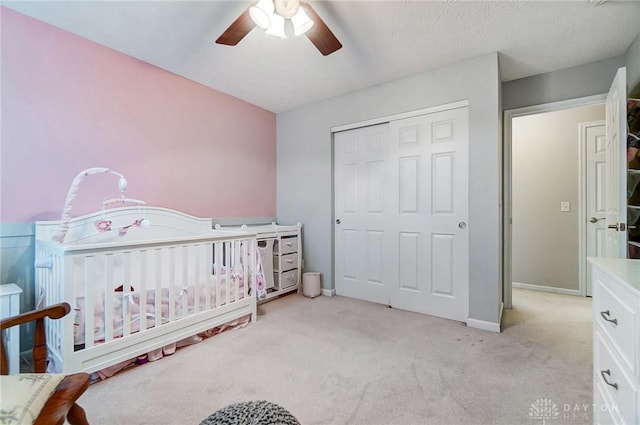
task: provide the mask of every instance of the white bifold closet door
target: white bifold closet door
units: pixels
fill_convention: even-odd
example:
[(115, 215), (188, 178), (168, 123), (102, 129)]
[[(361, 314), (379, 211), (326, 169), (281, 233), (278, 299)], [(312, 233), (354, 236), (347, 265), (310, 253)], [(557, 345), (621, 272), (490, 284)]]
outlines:
[(390, 305), (393, 307), (461, 321), (467, 321), (468, 309), (468, 108), (464, 107), (392, 121), (388, 123), (335, 133), (335, 278), (337, 294)]

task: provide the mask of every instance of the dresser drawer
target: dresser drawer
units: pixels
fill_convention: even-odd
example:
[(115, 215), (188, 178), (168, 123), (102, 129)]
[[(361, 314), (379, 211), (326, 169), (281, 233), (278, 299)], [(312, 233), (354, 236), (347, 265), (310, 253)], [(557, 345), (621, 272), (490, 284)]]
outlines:
[(625, 371), (623, 366), (616, 359), (608, 343), (597, 330), (594, 340), (594, 392), (599, 385), (602, 388), (604, 393), (603, 398), (611, 408), (602, 410), (610, 410), (610, 412), (603, 412), (602, 417), (606, 418), (606, 413), (615, 418), (616, 416), (620, 418), (622, 424), (633, 425), (637, 424), (640, 419), (636, 410), (638, 398), (638, 387)]
[(277, 256), (273, 256), (274, 264), (274, 269), (280, 271), (286, 271), (298, 268), (298, 253), (292, 253), (290, 254), (283, 255), (279, 257)]
[[(280, 286), (279, 289), (282, 289), (298, 285), (298, 270), (294, 269), (289, 271), (278, 274), (274, 276), (279, 283)], [(279, 276), (279, 281), (278, 279)]]
[(289, 254), (298, 251), (298, 237), (282, 237), (279, 243), (279, 250), (275, 252), (277, 252), (281, 255)]
[(593, 420), (594, 425), (615, 425), (619, 422), (613, 414), (612, 404), (605, 393), (605, 391), (601, 384), (601, 379), (595, 380), (593, 391), (594, 391)]
[(594, 324), (612, 341), (624, 364), (634, 376), (638, 376), (637, 352), (639, 339), (638, 330), (638, 299), (629, 294), (622, 299), (621, 295), (627, 295), (619, 290), (624, 288), (615, 288), (616, 294), (610, 289), (612, 282), (609, 282), (609, 287), (603, 285), (596, 275), (596, 284), (594, 288)]

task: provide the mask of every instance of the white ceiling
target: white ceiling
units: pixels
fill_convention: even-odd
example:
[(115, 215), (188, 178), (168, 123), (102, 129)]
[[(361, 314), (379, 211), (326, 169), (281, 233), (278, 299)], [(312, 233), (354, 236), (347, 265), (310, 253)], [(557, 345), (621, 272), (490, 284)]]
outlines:
[(257, 27), (235, 47), (214, 44), (215, 40), (252, 1), (76, 1), (2, 1), (2, 5), (134, 57), (277, 113), (306, 104), (432, 69), (498, 50), (503, 81), (511, 80), (595, 61), (624, 53), (640, 30), (640, 1), (634, 1), (527, 1), (322, 1), (308, 1), (343, 44), (343, 48), (327, 57), (322, 56), (306, 37), (290, 37), (284, 40), (269, 36)]

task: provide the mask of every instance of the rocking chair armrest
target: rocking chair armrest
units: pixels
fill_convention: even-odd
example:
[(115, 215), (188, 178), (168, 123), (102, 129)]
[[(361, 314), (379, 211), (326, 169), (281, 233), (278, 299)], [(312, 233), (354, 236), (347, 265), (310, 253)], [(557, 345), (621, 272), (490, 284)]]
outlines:
[(71, 309), (69, 303), (64, 302), (41, 309), (34, 310), (4, 319), (0, 321), (0, 330), (2, 330), (18, 325), (26, 323), (47, 317), (54, 319), (58, 319), (63, 317), (69, 313)]
[(8, 374), (8, 367), (5, 349), (1, 331), (14, 326), (30, 322), (35, 321), (34, 340), (32, 353), (33, 353), (34, 372), (39, 373), (44, 373), (47, 367), (46, 362), (47, 354), (45, 328), (44, 318), (48, 317), (52, 319), (60, 319), (69, 313), (71, 309), (69, 304), (65, 302), (64, 303), (56, 304), (43, 309), (34, 310), (17, 315), (0, 321), (0, 375), (4, 375)]
[(86, 373), (77, 373), (75, 374), (67, 375), (57, 388), (43, 407), (34, 425), (63, 425), (66, 418), (70, 424), (83, 424), (87, 423), (84, 410), (75, 403), (89, 386), (89, 375)]

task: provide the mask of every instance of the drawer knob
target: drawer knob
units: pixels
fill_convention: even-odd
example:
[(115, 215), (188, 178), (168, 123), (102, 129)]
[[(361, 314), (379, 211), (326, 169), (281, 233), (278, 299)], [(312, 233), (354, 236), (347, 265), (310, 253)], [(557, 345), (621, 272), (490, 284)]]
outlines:
[(610, 311), (608, 310), (604, 311), (599, 312), (604, 320), (612, 323), (617, 326), (618, 323), (616, 318), (612, 319), (608, 316), (610, 316)]
[(616, 383), (612, 383), (608, 381), (607, 376), (611, 377), (611, 373), (609, 369), (605, 370), (601, 370), (601, 375), (606, 384), (612, 387), (617, 390), (618, 390), (618, 384)]

